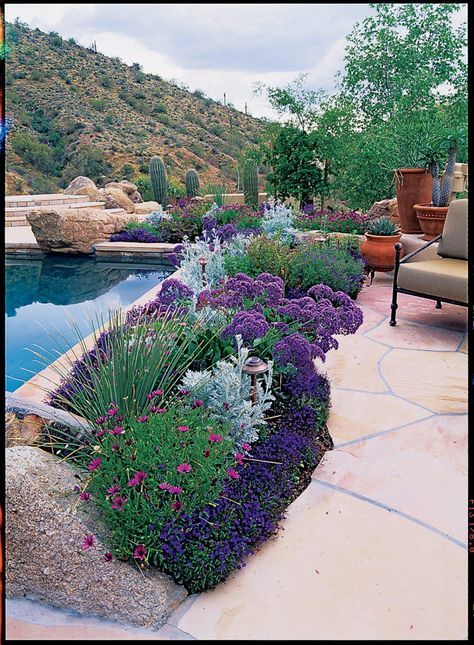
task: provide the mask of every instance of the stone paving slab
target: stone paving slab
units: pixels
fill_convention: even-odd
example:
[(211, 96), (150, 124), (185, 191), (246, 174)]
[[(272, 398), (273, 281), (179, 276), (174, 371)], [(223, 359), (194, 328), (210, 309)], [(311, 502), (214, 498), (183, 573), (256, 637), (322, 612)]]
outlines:
[(453, 416), (434, 415), (426, 420), (411, 424), (396, 431), (386, 433), (327, 453), (312, 477), (369, 497), (414, 517), (453, 538), (462, 544), (466, 544), (467, 528), (466, 500), (468, 492), (467, 483), (467, 436), (468, 426), (467, 415)]
[(388, 348), (362, 335), (351, 335), (349, 336), (337, 336), (340, 348), (330, 350), (327, 355), (324, 369), (330, 377), (332, 386), (381, 393), (389, 390), (379, 374), (378, 365)]
[(308, 639), (312, 640), (335, 639), (363, 640), (368, 639), (456, 639), (465, 637), (467, 613), (466, 551), (433, 532), (388, 510), (313, 482), (292, 505), (279, 538), (266, 544), (256, 556), (250, 559), (246, 567), (232, 576), (215, 590), (199, 596), (177, 626), (198, 639)]

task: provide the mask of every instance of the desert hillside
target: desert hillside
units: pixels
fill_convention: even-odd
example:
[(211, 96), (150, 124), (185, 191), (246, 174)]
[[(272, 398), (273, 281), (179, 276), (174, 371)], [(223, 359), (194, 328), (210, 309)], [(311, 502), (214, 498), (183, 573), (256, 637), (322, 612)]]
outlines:
[(48, 34), (20, 23), (7, 24), (6, 111), (13, 124), (6, 146), (7, 194), (54, 192), (65, 187), (76, 175), (86, 175), (97, 181), (102, 177), (139, 179), (141, 173), (147, 174), (150, 156), (161, 155), (171, 171), (172, 183), (179, 184), (187, 168), (192, 167), (199, 171), (202, 182), (225, 183), (232, 189), (236, 188), (238, 159), (244, 147), (256, 141), (265, 123), (228, 106), (206, 97), (201, 91), (190, 92), (156, 75), (143, 73), (138, 64), (130, 66), (86, 47), (78, 45), (74, 39), (65, 40), (53, 32)]

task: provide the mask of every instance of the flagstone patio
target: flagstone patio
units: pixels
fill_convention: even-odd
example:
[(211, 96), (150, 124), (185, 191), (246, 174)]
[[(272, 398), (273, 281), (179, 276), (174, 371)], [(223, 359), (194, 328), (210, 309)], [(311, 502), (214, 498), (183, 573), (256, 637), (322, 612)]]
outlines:
[(290, 506), (282, 530), (224, 584), (209, 592), (188, 597), (158, 633), (45, 607), (29, 600), (11, 599), (7, 602), (7, 639), (201, 639), (328, 639), (445, 640), (467, 638), (467, 395), (468, 373), (467, 350), (467, 309), (447, 304), (435, 310), (434, 302), (400, 294), (397, 327), (389, 327), (391, 275), (377, 274), (372, 285), (364, 287), (357, 301), (364, 311), (364, 323), (355, 336), (340, 337), (340, 349), (329, 352), (326, 367), (332, 386), (332, 410), (328, 425), (336, 447), (325, 455), (305, 492)]

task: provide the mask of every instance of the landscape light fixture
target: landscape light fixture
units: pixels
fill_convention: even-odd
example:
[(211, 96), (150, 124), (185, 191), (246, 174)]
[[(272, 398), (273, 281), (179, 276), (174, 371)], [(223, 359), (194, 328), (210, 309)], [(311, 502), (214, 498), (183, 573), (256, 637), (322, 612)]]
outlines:
[(198, 259), (199, 264), (201, 265), (202, 271), (202, 281), (203, 287), (205, 287), (207, 283), (206, 275), (206, 271), (207, 259), (203, 256)]
[(252, 386), (252, 405), (255, 405), (257, 402), (257, 375), (262, 374), (268, 370), (268, 364), (260, 358), (256, 356), (251, 356), (246, 359), (243, 366), (242, 371), (251, 376)]

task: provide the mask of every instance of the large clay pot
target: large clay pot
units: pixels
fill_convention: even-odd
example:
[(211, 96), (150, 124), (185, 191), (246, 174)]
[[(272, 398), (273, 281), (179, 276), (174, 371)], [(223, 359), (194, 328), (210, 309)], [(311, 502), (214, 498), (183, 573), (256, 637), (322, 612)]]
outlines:
[[(365, 233), (366, 240), (362, 244), (360, 249), (369, 268), (377, 271), (388, 272), (394, 269), (395, 263), (395, 244), (401, 239), (401, 233), (393, 235), (388, 235), (384, 236)], [(404, 254), (404, 249), (402, 248), (400, 254), (401, 258)]]
[(422, 232), (416, 213), (413, 207), (416, 204), (429, 203), (431, 199), (432, 187), (432, 178), (430, 173), (424, 168), (402, 168), (397, 171), (398, 178), (396, 182), (396, 189), (400, 227), (402, 233), (416, 234)]
[(419, 221), (424, 234), (421, 239), (428, 241), (441, 234), (442, 234), (449, 206), (439, 207), (432, 206), (431, 204), (415, 204), (414, 207)]

